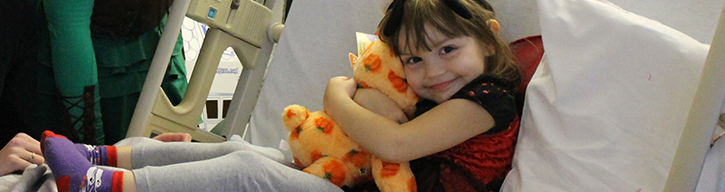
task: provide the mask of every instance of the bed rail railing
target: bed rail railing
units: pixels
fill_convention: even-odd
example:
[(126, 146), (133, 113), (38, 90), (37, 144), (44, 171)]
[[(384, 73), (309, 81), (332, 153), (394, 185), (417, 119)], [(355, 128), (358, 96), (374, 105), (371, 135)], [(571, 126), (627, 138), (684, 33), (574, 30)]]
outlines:
[[(283, 25), (272, 22), (272, 10), (252, 0), (221, 0), (215, 1), (193, 0), (175, 0), (170, 9), (168, 22), (159, 43), (127, 133), (127, 137), (139, 136), (146, 137), (165, 132), (186, 132), (191, 134), (194, 140), (204, 142), (221, 142), (235, 134), (242, 135), (245, 131), (247, 122), (258, 96), (273, 46), (279, 38)], [(185, 16), (209, 25), (209, 29), (205, 37), (187, 89), (183, 99), (177, 106), (173, 106), (160, 87), (165, 72)], [(233, 48), (242, 65), (242, 73), (238, 82), (228, 115), (232, 120), (214, 131), (216, 134), (196, 128), (224, 50), (229, 47)]]
[(712, 135), (719, 120), (722, 105), (725, 98), (725, 6), (720, 17), (710, 49), (705, 63), (700, 81), (695, 94), (693, 103), (678, 146), (665, 186), (664, 191), (669, 192), (674, 192), (695, 191), (704, 162), (705, 156), (710, 145)]
[(164, 95), (160, 87), (174, 47), (175, 43), (180, 32), (182, 22), (187, 11), (190, 0), (177, 0), (171, 5), (163, 35), (161, 37), (156, 50), (140, 96), (138, 101), (127, 133), (127, 137), (138, 136), (145, 136), (144, 131), (151, 117), (150, 115), (157, 98), (160, 95)]

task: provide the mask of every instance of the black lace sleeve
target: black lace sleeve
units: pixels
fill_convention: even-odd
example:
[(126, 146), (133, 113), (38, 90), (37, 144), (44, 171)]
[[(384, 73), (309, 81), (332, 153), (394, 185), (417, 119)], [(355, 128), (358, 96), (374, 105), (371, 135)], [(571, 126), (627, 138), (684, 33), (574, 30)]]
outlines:
[(493, 75), (481, 75), (465, 86), (451, 97), (451, 99), (466, 99), (477, 103), (487, 110), (493, 118), (495, 122), (495, 126), (483, 134), (493, 134), (505, 130), (516, 117), (516, 107), (513, 88), (511, 88), (507, 82)]
[[(477, 103), (489, 112), (495, 121), (495, 126), (483, 134), (492, 134), (497, 133), (506, 129), (516, 116), (516, 107), (513, 87), (511, 87), (509, 83), (493, 75), (484, 74), (478, 77), (465, 86), (451, 97), (451, 99), (466, 99)], [(431, 100), (423, 99), (416, 104), (415, 118), (417, 117), (438, 105), (438, 104)]]

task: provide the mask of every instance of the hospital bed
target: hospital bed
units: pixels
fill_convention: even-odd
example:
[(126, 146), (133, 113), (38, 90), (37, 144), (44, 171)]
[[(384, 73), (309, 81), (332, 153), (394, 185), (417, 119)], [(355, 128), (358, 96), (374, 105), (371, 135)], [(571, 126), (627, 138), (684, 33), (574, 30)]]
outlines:
[[(511, 41), (541, 35), (541, 43), (521, 42), (541, 45), (546, 50), (531, 79), (526, 95), (521, 128), (513, 168), (504, 184), (503, 191), (694, 191), (723, 190), (724, 170), (723, 139), (709, 148), (709, 137), (714, 133), (718, 116), (722, 111), (725, 77), (724, 38), (725, 31), (722, 16), (723, 1), (702, 0), (693, 2), (613, 0), (609, 2), (594, 0), (532, 0), (516, 1), (490, 0), (503, 27), (503, 36)], [(313, 110), (322, 110), (322, 95), (328, 79), (335, 76), (352, 74), (347, 63), (347, 53), (355, 51), (354, 32), (373, 33), (388, 1), (352, 1), (299, 0), (294, 3), (265, 75), (267, 55), (257, 59), (239, 58), (256, 70), (253, 80), (239, 85), (231, 104), (240, 112), (230, 112), (218, 134), (200, 132), (192, 126), (198, 122), (203, 100), (188, 101), (190, 94), (204, 93), (204, 86), (195, 87), (194, 72), (185, 100), (178, 106), (166, 105), (158, 86), (141, 94), (151, 94), (152, 101), (137, 106), (151, 108), (143, 115), (138, 112), (133, 117), (152, 119), (153, 107), (171, 114), (192, 114), (187, 116), (158, 116), (160, 123), (131, 125), (141, 127), (144, 131), (128, 132), (132, 136), (148, 136), (155, 132), (178, 131), (193, 132), (195, 140), (213, 142), (238, 133), (253, 144), (283, 149), (287, 133), (282, 127), (280, 116), (284, 107), (291, 104), (301, 104)], [(254, 47), (261, 52), (271, 52), (276, 37)], [(189, 1), (177, 0), (172, 9), (182, 9), (176, 5)], [(193, 125), (188, 128), (174, 129), (182, 124)], [(180, 17), (187, 11), (180, 11), (171, 17)], [(175, 119), (191, 123), (173, 123)], [(175, 25), (170, 18), (168, 26)], [(162, 75), (149, 73), (149, 77)]]
[[(595, 189), (606, 191), (687, 191), (695, 189), (718, 114), (722, 111), (724, 79), (707, 79), (725, 77), (715, 63), (721, 52), (713, 47), (708, 66), (704, 64), (708, 49), (707, 43), (717, 43), (717, 38), (713, 40), (717, 21), (723, 8), (723, 2), (702, 1), (686, 7), (677, 2), (613, 0), (614, 4), (601, 1), (503, 1), (491, 0), (504, 29), (503, 34), (508, 40), (516, 40), (541, 34), (546, 53), (532, 78), (530, 89), (535, 92), (527, 96), (522, 119), (522, 129), (513, 169), (504, 186), (504, 191), (528, 191), (546, 189), (557, 191), (588, 191)], [(285, 30), (277, 46), (255, 106), (245, 105), (252, 115), (236, 116), (225, 119), (226, 129), (249, 128), (235, 132), (254, 144), (284, 149), (287, 133), (283, 128), (279, 116), (283, 108), (291, 104), (302, 104), (313, 110), (321, 110), (324, 86), (329, 78), (340, 75), (351, 76), (345, 53), (355, 52), (354, 32), (373, 33), (389, 1), (321, 1), (309, 0), (294, 2)], [(548, 180), (540, 176), (556, 173), (560, 169), (561, 179)], [(598, 90), (587, 90), (593, 88), (620, 90), (628, 95)], [(675, 86), (680, 92), (668, 94), (669, 86)], [(601, 157), (607, 154), (617, 155), (617, 159)], [(611, 58), (618, 63), (610, 64), (603, 62)], [(599, 113), (591, 113), (577, 109), (584, 108)], [(597, 103), (590, 100), (602, 100), (610, 103)], [(585, 46), (591, 50), (577, 50)], [(600, 81), (613, 80), (608, 84)], [(646, 81), (637, 81), (645, 77)]]

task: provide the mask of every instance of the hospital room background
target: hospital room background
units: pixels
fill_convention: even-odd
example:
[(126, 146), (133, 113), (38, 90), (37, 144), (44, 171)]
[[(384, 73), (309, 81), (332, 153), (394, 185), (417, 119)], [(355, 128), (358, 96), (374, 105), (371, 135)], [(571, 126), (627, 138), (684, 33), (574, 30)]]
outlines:
[[(721, 9), (717, 5), (722, 4), (723, 0), (712, 1), (700, 0), (689, 2), (646, 0), (635, 1), (625, 0), (611, 0), (611, 2), (630, 12), (653, 19), (682, 32), (705, 44), (709, 44), (712, 40), (716, 23)], [(228, 48), (224, 52), (201, 117), (199, 128), (208, 131), (214, 127), (226, 116), (242, 67), (232, 48)], [(535, 0), (508, 1), (504, 0), (488, 0), (496, 10), (499, 19), (504, 27), (503, 33), (507, 40), (512, 41), (534, 35), (540, 35), (537, 4)], [(208, 26), (187, 17), (183, 21), (181, 34), (184, 40), (187, 73), (191, 75)], [(284, 134), (285, 129), (260, 130), (253, 124), (249, 134), (245, 139), (266, 146), (277, 146), (280, 139), (270, 139)], [(304, 103), (310, 106), (312, 110), (320, 110), (322, 91), (317, 87), (317, 91), (311, 90), (292, 94), (289, 100), (279, 100), (285, 103)], [(294, 10), (292, 14), (302, 14), (306, 21), (291, 20), (305, 23), (309, 26), (315, 26), (327, 21), (318, 19), (323, 16), (312, 18), (307, 14), (314, 14)], [(370, 1), (349, 9), (381, 9), (385, 4), (378, 1)], [(273, 1), (275, 20), (282, 20), (283, 14), (284, 0)], [(322, 29), (318, 30), (313, 28), (307, 30), (312, 33), (305, 33), (310, 39), (305, 41), (313, 42), (327, 37), (314, 34), (326, 33)], [(349, 75), (344, 62), (340, 62), (341, 67), (334, 67), (329, 73), (333, 76), (341, 73)], [(366, 32), (372, 32), (377, 21), (371, 16), (364, 26)], [(292, 9), (305, 6), (312, 7), (318, 2), (307, 2), (299, 0)], [(363, 28), (340, 24), (340, 28)], [(263, 87), (263, 94), (273, 90)], [(343, 18), (352, 18), (355, 16), (343, 14)], [(255, 112), (252, 121), (261, 113)], [(346, 51), (352, 52), (354, 47), (350, 47)], [(276, 116), (272, 118), (263, 117), (275, 121)], [(310, 52), (309, 56), (320, 52)], [(330, 50), (323, 48), (314, 48), (320, 50)], [(346, 55), (337, 55), (338, 59)], [(327, 78), (318, 78), (323, 82)], [(290, 79), (281, 78), (285, 81)], [(355, 37), (351, 35), (348, 39)], [(344, 31), (354, 31), (348, 29)]]
[[(605, 41), (626, 43), (602, 44), (622, 48), (617, 53), (630, 52), (634, 55), (604, 54), (610, 57), (643, 57), (651, 63), (658, 61), (653, 54), (670, 53), (652, 49), (648, 46), (659, 46), (654, 39), (638, 39), (636, 33), (655, 34), (662, 31), (676, 49), (690, 49), (681, 54), (691, 58), (678, 60), (693, 65), (685, 67), (671, 60), (645, 68), (630, 66), (636, 61), (629, 61), (609, 67), (597, 67), (608, 62), (594, 62), (580, 66), (597, 68), (602, 74), (595, 74), (592, 69), (572, 75), (558, 74), (561, 78), (551, 83), (569, 78), (592, 78), (584, 82), (592, 83), (615, 76), (629, 76), (613, 73), (630, 68), (648, 72), (647, 80), (660, 79), (659, 83), (670, 83), (674, 86), (689, 86), (688, 90), (694, 92), (707, 51), (707, 46), (712, 42), (718, 20), (723, 7), (723, 0), (666, 1), (656, 0), (624, 0), (594, 1), (594, 6), (606, 6), (604, 16), (585, 11), (586, 6), (565, 4), (587, 4), (578, 1), (490, 0), (503, 27), (502, 33), (506, 40), (512, 41), (543, 34), (544, 47), (566, 48), (565, 44), (559, 44), (556, 40), (578, 41), (582, 44)], [(630, 116), (619, 123), (613, 123), (605, 118), (620, 118), (613, 106), (604, 108), (614, 110), (604, 114), (584, 113), (584, 115), (535, 117), (539, 121), (545, 118), (560, 118), (561, 122), (548, 125), (572, 125), (591, 124), (592, 129), (609, 129), (613, 126), (621, 128), (633, 125), (640, 126), (640, 130), (625, 131), (617, 134), (632, 134), (628, 139), (609, 141), (593, 138), (599, 136), (610, 139), (614, 134), (604, 134), (600, 131), (585, 133), (565, 129), (553, 132), (578, 138), (573, 141), (555, 142), (547, 139), (569, 139), (532, 131), (526, 133), (527, 123), (535, 125), (535, 120), (528, 121), (524, 117), (518, 150), (541, 150), (554, 155), (517, 153), (518, 162), (504, 187), (507, 191), (534, 191), (542, 186), (552, 191), (587, 191), (591, 189), (608, 189), (603, 191), (660, 191), (664, 189), (679, 140), (692, 102), (680, 102), (666, 107), (654, 107), (646, 111), (662, 111), (661, 115), (641, 114), (645, 111), (622, 112)], [(283, 108), (292, 104), (302, 104), (312, 111), (321, 110), (324, 86), (329, 78), (340, 75), (352, 76), (346, 54), (355, 52), (354, 32), (374, 33), (388, 0), (364, 1), (341, 1), (299, 0), (292, 3), (282, 36), (274, 51), (264, 83), (244, 134), (244, 139), (254, 144), (281, 149), (291, 161), (291, 153), (286, 151), (285, 142), (288, 134), (279, 118)], [(217, 72), (199, 127), (208, 130), (223, 119), (228, 108), (240, 65), (229, 49), (225, 52)], [(191, 70), (204, 26), (187, 19), (182, 28), (187, 56), (187, 69)], [(555, 37), (555, 26), (540, 26), (548, 22), (547, 16), (582, 26), (563, 26), (575, 30), (567, 37)], [(692, 99), (692, 94), (651, 98), (657, 101), (647, 105), (661, 105), (672, 101)], [(535, 111), (541, 113), (581, 113), (583, 112), (551, 104), (537, 107), (558, 107), (562, 109)], [(564, 68), (556, 69), (552, 63), (561, 56), (546, 55), (544, 59), (550, 61), (550, 74), (575, 72)], [(724, 190), (721, 173), (711, 169), (713, 179), (715, 189)], [(595, 90), (590, 94), (579, 94), (562, 90), (557, 99), (562, 100), (568, 99), (560, 94), (574, 93), (573, 97), (597, 98)], [(617, 25), (627, 25), (620, 30), (632, 30), (616, 35), (609, 35), (593, 31), (617, 31)], [(613, 105), (627, 105), (630, 101), (623, 102), (620, 98), (603, 99)], [(598, 153), (627, 148), (626, 152), (612, 153), (610, 157)], [(592, 152), (581, 152), (592, 145), (606, 145)], [(581, 145), (585, 139), (595, 144), (586, 144), (582, 147), (559, 148), (568, 145)], [(523, 159), (540, 161), (551, 160), (548, 164), (525, 163)], [(654, 95), (661, 95), (665, 88), (653, 88)], [(556, 156), (566, 152), (577, 153), (563, 158)], [(578, 21), (566, 14), (581, 14)], [(562, 165), (576, 161), (581, 161), (568, 168)], [(576, 64), (568, 63), (560, 66), (576, 68)], [(680, 82), (661, 77), (676, 74), (672, 77)], [(642, 99), (650, 93), (632, 97)], [(524, 116), (533, 111), (525, 109)], [(534, 75), (534, 79), (547, 77)], [(652, 161), (644, 160), (653, 158), (661, 159)], [(707, 191), (707, 186), (697, 190)], [(547, 33), (553, 36), (547, 40)], [(541, 168), (536, 170), (528, 170), (535, 167)], [(661, 143), (651, 143), (659, 139)], [(596, 49), (605, 52), (609, 49)], [(629, 20), (620, 24), (620, 20)]]
[[(507, 177), (502, 191), (639, 191), (679, 191), (671, 171), (675, 164), (695, 164), (698, 170), (677, 172), (690, 191), (697, 184), (697, 191), (725, 191), (725, 142), (721, 140), (695, 159), (700, 162), (682, 163), (679, 159), (682, 134), (687, 133), (693, 101), (700, 97), (696, 94), (708, 53), (725, 4), (724, 0), (489, 0), (501, 25), (503, 38), (511, 42), (522, 39), (541, 36), (545, 51), (528, 88), (513, 168)], [(257, 0), (272, 8), (272, 21), (281, 23), (284, 18), (284, 29), (271, 54), (261, 88), (256, 93), (254, 109), (236, 133), (252, 144), (279, 149), (290, 162), (293, 157), (285, 146), (289, 132), (282, 125), (281, 112), (287, 105), (300, 104), (313, 111), (322, 110), (323, 93), (328, 80), (336, 76), (353, 76), (347, 53), (356, 53), (355, 32), (374, 33), (390, 0), (295, 0), (285, 15), (285, 0)], [(234, 107), (234, 92), (239, 89), (237, 83), (244, 69), (234, 50), (228, 48), (222, 55), (202, 111), (198, 127), (207, 132), (220, 125)], [(208, 26), (186, 17), (181, 26), (188, 77), (193, 76), (196, 63)], [(704, 104), (715, 106), (718, 115), (723, 112), (723, 96), (715, 102)], [(709, 132), (719, 133), (724, 131), (713, 123)], [(718, 91), (725, 87), (725, 82), (720, 82)]]
[[(265, 80), (245, 134), (244, 139), (254, 144), (277, 148), (285, 152), (287, 158), (291, 161), (291, 153), (285, 150), (285, 143), (288, 133), (283, 127), (279, 117), (284, 107), (293, 104), (301, 104), (313, 111), (322, 109), (322, 96), (326, 82), (329, 78), (340, 75), (352, 76), (347, 61), (346, 55), (355, 51), (354, 32), (373, 33), (388, 1), (344, 1), (300, 0), (293, 2), (287, 19), (284, 32), (272, 56)], [(552, 187), (562, 191), (581, 190), (599, 187), (614, 189), (624, 189), (607, 182), (615, 182), (625, 185), (641, 185), (632, 191), (659, 191), (663, 189), (678, 140), (680, 135), (661, 132), (681, 131), (691, 103), (681, 103), (674, 107), (657, 109), (678, 111), (638, 118), (643, 121), (651, 121), (655, 124), (635, 133), (655, 135), (640, 137), (645, 143), (654, 137), (658, 137), (673, 140), (664, 146), (649, 143), (646, 147), (658, 146), (660, 148), (637, 155), (621, 153), (618, 160), (602, 160), (579, 164), (572, 167), (589, 166), (608, 161), (613, 164), (632, 161), (631, 165), (662, 166), (661, 168), (635, 169), (628, 173), (625, 168), (611, 169), (605, 164), (584, 171), (601, 171), (611, 176), (585, 176), (574, 168), (568, 168), (557, 182), (542, 184), (537, 182), (552, 182), (539, 177), (536, 184), (513, 182), (506, 184), (513, 189), (526, 191), (538, 186)], [(637, 15), (655, 22), (680, 32), (705, 45), (711, 44), (724, 0), (665, 1), (653, 0), (611, 0), (611, 8), (626, 15), (625, 19)], [(541, 25), (544, 7), (547, 1), (525, 0), (520, 1), (490, 0), (503, 27), (502, 32), (507, 40), (511, 41), (543, 34)], [(236, 83), (235, 79), (241, 66), (229, 49), (224, 55), (207, 101), (200, 128), (209, 129), (223, 118)], [(194, 54), (204, 26), (187, 19), (182, 28), (187, 56), (187, 68), (192, 74)], [(536, 171), (521, 171), (516, 175), (521, 180), (533, 180), (532, 176), (555, 170), (558, 166)], [(589, 36), (588, 38), (600, 38), (612, 41), (638, 41), (619, 37), (601, 37)], [(653, 158), (660, 156), (669, 157), (661, 161), (645, 161), (634, 163), (639, 158)], [(581, 188), (565, 187), (566, 183), (594, 183)], [(700, 74), (692, 72), (688, 78), (682, 82), (697, 82)], [(646, 44), (639, 47), (625, 47), (631, 51), (645, 52)], [(664, 120), (665, 116), (680, 117), (681, 122)], [(675, 128), (650, 128), (668, 123)], [(704, 60), (704, 52), (700, 52), (696, 61)], [(592, 127), (605, 128), (611, 124), (604, 123)], [(543, 165), (521, 165), (520, 169)], [(610, 114), (597, 114), (601, 117), (615, 117)], [(602, 20), (590, 15), (591, 22)], [(570, 1), (552, 1), (562, 5)], [(569, 157), (586, 159), (591, 157), (582, 156)], [(642, 25), (636, 21), (628, 25)], [(589, 25), (607, 25), (603, 22)], [(664, 72), (657, 75), (666, 75), (673, 72)], [(626, 144), (609, 144), (614, 147)], [(692, 95), (674, 98), (688, 98)], [(580, 134), (580, 137), (593, 137)], [(567, 161), (554, 161), (560, 164)], [(592, 29), (609, 29), (604, 27)], [(557, 150), (546, 150), (553, 153)], [(667, 71), (674, 69), (661, 69)]]

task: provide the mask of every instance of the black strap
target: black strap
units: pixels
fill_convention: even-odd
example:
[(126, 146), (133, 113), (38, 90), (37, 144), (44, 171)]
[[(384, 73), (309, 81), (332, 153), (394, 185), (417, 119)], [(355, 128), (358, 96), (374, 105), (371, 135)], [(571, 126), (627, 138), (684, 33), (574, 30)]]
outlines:
[[(85, 86), (84, 89), (83, 94), (79, 96), (62, 96), (59, 89), (55, 89), (58, 99), (59, 107), (61, 107), (63, 124), (68, 132), (65, 136), (75, 142), (80, 142), (88, 144), (98, 144), (95, 135), (96, 129), (94, 121), (96, 119), (94, 109), (95, 101), (94, 94), (95, 84), (90, 86)], [(83, 111), (81, 115), (77, 117), (70, 114), (70, 110), (73, 108), (81, 108), (80, 103), (84, 103), (82, 107)], [(80, 134), (74, 127), (81, 122), (80, 128), (84, 137), (83, 140), (78, 139)], [(73, 99), (77, 99), (81, 98), (74, 102), (70, 101)], [(69, 104), (66, 108), (65, 104)]]

